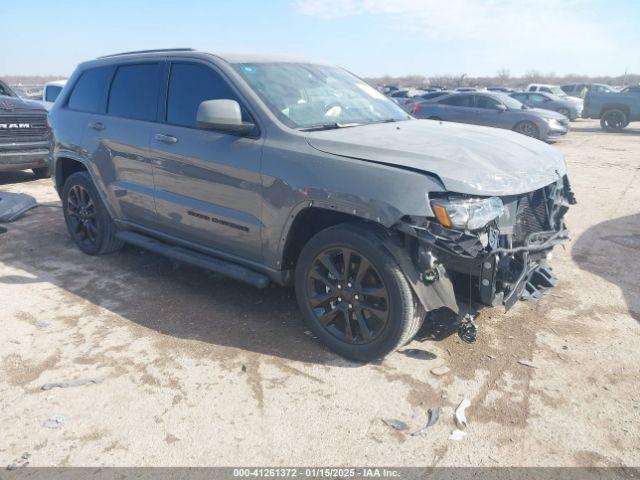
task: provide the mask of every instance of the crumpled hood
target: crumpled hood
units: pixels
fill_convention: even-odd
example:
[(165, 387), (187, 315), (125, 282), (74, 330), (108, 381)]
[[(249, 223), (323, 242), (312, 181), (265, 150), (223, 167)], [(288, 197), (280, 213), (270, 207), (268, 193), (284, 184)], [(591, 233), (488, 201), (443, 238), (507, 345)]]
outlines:
[(566, 167), (562, 154), (544, 142), (507, 130), (463, 124), (425, 120), (410, 120), (405, 122), (386, 123), (306, 133), (307, 142), (314, 148), (326, 153), (417, 170), (436, 175), (441, 180), (448, 191), (474, 195), (491, 195), (500, 196), (520, 194), (536, 190), (557, 180), (566, 174)]

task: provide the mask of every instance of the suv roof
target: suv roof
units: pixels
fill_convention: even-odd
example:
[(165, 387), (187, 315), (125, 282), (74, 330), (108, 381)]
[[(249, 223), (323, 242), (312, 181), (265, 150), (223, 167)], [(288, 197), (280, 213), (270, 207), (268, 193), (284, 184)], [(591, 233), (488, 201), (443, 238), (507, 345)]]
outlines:
[(167, 49), (158, 49), (124, 52), (102, 56), (84, 63), (82, 65), (90, 64), (94, 62), (105, 62), (116, 61), (124, 58), (129, 59), (139, 57), (143, 58), (147, 57), (158, 58), (156, 57), (187, 56), (199, 57), (206, 56), (214, 56), (228, 63), (256, 63), (279, 62), (293, 62), (323, 64), (323, 62), (317, 62), (295, 57), (280, 55), (266, 55), (247, 53), (241, 53), (207, 52), (189, 48), (169, 48)]

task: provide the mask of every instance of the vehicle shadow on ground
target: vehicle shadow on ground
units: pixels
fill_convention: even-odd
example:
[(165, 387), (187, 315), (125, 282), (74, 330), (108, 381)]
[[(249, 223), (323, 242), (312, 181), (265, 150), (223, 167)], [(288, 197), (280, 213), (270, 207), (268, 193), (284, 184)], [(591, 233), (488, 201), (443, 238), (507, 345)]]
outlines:
[[(571, 254), (573, 259), (582, 269), (595, 274), (616, 285), (622, 290), (630, 315), (640, 323), (640, 213), (603, 222), (593, 226), (587, 230), (574, 242)], [(623, 254), (611, 255), (612, 250), (616, 250)], [(602, 296), (608, 295), (604, 290)]]
[(592, 133), (596, 133), (604, 135), (640, 135), (640, 128), (627, 127), (619, 132), (608, 132), (599, 127), (596, 127), (592, 125), (581, 125), (575, 122), (571, 124), (571, 132)]
[[(52, 321), (58, 318), (69, 324), (69, 310), (77, 311), (83, 300), (119, 316), (125, 320), (170, 337), (172, 347), (198, 354), (232, 356), (240, 354), (235, 349), (299, 361), (345, 367), (359, 367), (359, 364), (346, 361), (328, 351), (308, 333), (297, 305), (293, 289), (273, 285), (263, 290), (172, 261), (161, 256), (129, 246), (113, 254), (96, 257), (84, 255), (73, 244), (66, 229), (61, 209), (57, 201), (29, 212), (17, 221), (5, 225), (8, 231), (0, 236), (0, 263), (24, 272), (0, 275), (0, 285), (30, 284), (36, 292), (39, 284), (50, 283), (68, 292), (67, 298), (60, 298), (58, 311), (46, 313)], [(211, 352), (211, 345), (233, 348)], [(193, 340), (198, 342), (180, 343), (176, 339)], [(70, 321), (81, 321), (85, 315), (79, 315)], [(151, 335), (152, 340), (167, 341), (155, 335)], [(133, 335), (150, 335), (143, 330)]]
[(31, 171), (17, 171), (13, 172), (0, 172), (0, 186), (5, 185), (12, 184), (16, 184), (28, 182), (38, 180), (35, 176)]

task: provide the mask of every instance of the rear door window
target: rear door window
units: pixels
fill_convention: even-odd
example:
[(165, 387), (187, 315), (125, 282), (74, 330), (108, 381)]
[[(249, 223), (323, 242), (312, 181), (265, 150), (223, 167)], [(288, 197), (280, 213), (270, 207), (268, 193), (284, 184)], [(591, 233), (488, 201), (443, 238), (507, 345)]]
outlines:
[(482, 95), (477, 95), (475, 99), (477, 108), (496, 110), (500, 104), (500, 102), (490, 97)]
[(92, 113), (104, 113), (108, 86), (114, 68), (110, 66), (89, 69), (82, 73), (79, 79), (76, 83), (68, 101), (68, 108), (75, 110)]
[[(197, 111), (201, 102), (208, 100), (229, 99), (238, 101), (237, 96), (223, 77), (211, 68), (201, 64), (193, 63), (172, 63), (167, 101), (166, 121), (173, 125), (197, 128)], [(246, 114), (243, 110), (243, 119), (246, 119)]]
[(145, 63), (147, 64), (124, 65), (118, 67), (111, 86), (109, 97), (107, 113), (111, 115), (140, 120), (151, 121), (156, 120), (159, 88), (161, 79), (162, 67), (160, 63)]
[(460, 107), (474, 107), (473, 95), (457, 95), (441, 100), (439, 103), (446, 105)]

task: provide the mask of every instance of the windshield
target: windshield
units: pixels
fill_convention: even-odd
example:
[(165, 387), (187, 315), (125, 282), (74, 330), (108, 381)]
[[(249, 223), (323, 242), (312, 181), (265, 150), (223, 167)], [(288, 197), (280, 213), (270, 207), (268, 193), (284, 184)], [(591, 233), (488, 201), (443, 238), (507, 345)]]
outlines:
[(0, 96), (4, 96), (15, 97), (17, 96), (4, 82), (0, 81)]
[(235, 64), (234, 67), (276, 116), (289, 127), (301, 129), (326, 126), (331, 127), (349, 126), (391, 121), (398, 121), (410, 118), (407, 113), (381, 93), (355, 76), (340, 68), (312, 64), (292, 63), (257, 63), (253, 64)]
[(522, 109), (524, 105), (519, 101), (512, 97), (506, 94), (502, 93), (496, 93), (494, 94), (509, 110), (515, 110)]

